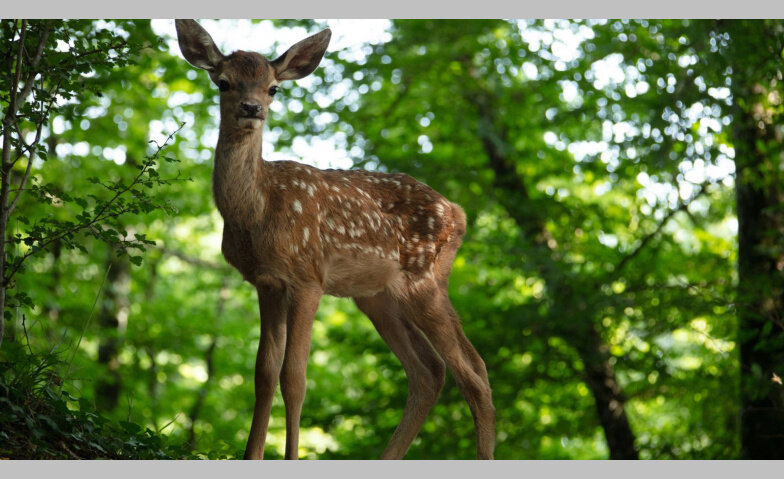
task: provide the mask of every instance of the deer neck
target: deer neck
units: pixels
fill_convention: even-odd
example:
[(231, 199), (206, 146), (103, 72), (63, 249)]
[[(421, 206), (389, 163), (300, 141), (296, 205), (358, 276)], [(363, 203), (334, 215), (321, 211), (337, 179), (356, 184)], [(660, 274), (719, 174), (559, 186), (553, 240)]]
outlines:
[(217, 207), (225, 221), (236, 227), (248, 229), (253, 225), (261, 223), (267, 196), (262, 190), (263, 162), (261, 156), (262, 135), (261, 128), (248, 131), (226, 131), (221, 127), (215, 153), (215, 161), (213, 173), (213, 192)]

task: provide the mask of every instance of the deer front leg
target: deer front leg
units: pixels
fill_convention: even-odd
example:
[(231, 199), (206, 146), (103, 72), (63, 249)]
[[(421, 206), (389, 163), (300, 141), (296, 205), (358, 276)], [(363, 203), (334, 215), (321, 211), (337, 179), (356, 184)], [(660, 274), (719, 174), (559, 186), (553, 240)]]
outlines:
[(312, 327), (315, 314), (321, 297), (323, 293), (320, 287), (316, 286), (295, 292), (291, 297), (287, 322), (287, 330), (286, 351), (280, 378), (281, 384), (281, 389), (286, 411), (286, 440), (285, 459), (298, 459), (298, 444), (300, 417), (306, 391), (306, 371), (310, 348)]
[(261, 333), (255, 368), (255, 403), (251, 428), (244, 456), (245, 459), (263, 459), (263, 454), (273, 398), (279, 378), (285, 350), (287, 324), (286, 320), (288, 303), (285, 289), (259, 286), (258, 290), (260, 310)]

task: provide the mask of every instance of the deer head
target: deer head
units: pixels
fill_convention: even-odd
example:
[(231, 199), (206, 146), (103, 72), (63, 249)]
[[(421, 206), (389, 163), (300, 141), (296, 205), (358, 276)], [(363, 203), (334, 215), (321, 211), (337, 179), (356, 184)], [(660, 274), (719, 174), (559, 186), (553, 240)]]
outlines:
[(211, 79), (220, 89), (221, 129), (241, 129), (252, 130), (261, 128), (267, 116), (269, 106), (281, 81), (301, 79), (315, 70), (324, 54), (331, 38), (331, 31), (326, 29), (295, 44), (277, 59), (270, 61), (264, 56), (258, 53), (239, 50), (225, 56), (215, 44), (209, 33), (194, 20), (175, 20), (180, 48), (187, 61), (194, 66), (207, 71)]

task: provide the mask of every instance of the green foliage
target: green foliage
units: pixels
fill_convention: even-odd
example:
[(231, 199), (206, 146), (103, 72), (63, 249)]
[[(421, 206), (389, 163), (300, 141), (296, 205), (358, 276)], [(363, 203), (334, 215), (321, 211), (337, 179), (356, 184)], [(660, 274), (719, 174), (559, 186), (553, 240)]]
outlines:
[[(113, 81), (112, 71), (128, 67), (134, 54), (151, 48), (151, 43), (108, 25), (98, 29), (92, 21), (29, 21), (5, 20), (0, 25), (0, 53), (7, 67), (0, 79), (0, 98), (4, 108), (3, 125), (0, 135), (3, 139), (1, 220), (0, 233), (5, 237), (9, 221), (16, 222), (16, 232), (4, 239), (5, 257), (0, 269), (4, 316), (8, 318), (8, 308), (34, 306), (26, 291), (17, 289), (14, 295), (6, 298), (6, 290), (14, 287), (14, 275), (23, 272), (27, 259), (54, 245), (87, 253), (85, 235), (113, 246), (119, 255), (129, 254), (129, 250), (144, 250), (146, 245), (154, 244), (143, 234), (129, 235), (122, 216), (144, 214), (159, 210), (169, 214), (176, 211), (167, 201), (156, 198), (151, 191), (158, 186), (170, 185), (173, 180), (160, 177), (157, 167), (162, 149), (172, 140), (173, 133), (135, 165), (139, 172), (127, 179), (88, 176), (85, 183), (101, 187), (92, 189), (82, 184), (64, 184), (44, 182), (39, 175), (30, 176), (36, 159), (46, 162), (57, 143), (56, 133), (46, 132), (47, 127), (55, 129), (56, 120), (79, 113), (79, 108), (94, 98), (102, 98), (105, 85)], [(11, 216), (21, 198), (34, 201), (22, 214)], [(20, 180), (14, 179), (14, 169), (23, 158), (27, 164)], [(18, 181), (18, 186), (13, 192), (13, 200), (9, 203), (12, 181)], [(131, 255), (130, 260), (138, 265), (143, 258)], [(179, 161), (170, 156), (164, 156), (166, 163)], [(30, 131), (36, 131), (31, 141)]]
[[(10, 254), (7, 261), (6, 283), (10, 283), (15, 274), (24, 272), (24, 261), (55, 243), (68, 250), (76, 249), (83, 253), (88, 253), (81, 233), (112, 246), (119, 255), (128, 255), (130, 250), (145, 250), (146, 246), (156, 244), (141, 233), (130, 236), (120, 217), (127, 214), (134, 215), (145, 214), (159, 210), (169, 214), (176, 213), (176, 209), (165, 200), (158, 201), (141, 188), (152, 189), (159, 186), (171, 185), (176, 179), (162, 178), (157, 171), (157, 164), (161, 159), (161, 151), (174, 137), (176, 130), (151, 154), (146, 156), (142, 164), (137, 166), (138, 173), (126, 183), (122, 180), (102, 180), (97, 177), (87, 177), (86, 182), (103, 188), (107, 194), (102, 198), (96, 192), (81, 196), (73, 196), (67, 192), (55, 191), (55, 185), (32, 185), (31, 192), (40, 204), (67, 208), (72, 205), (79, 208), (72, 219), (62, 220), (51, 214), (33, 219), (20, 215), (14, 218), (25, 226), (24, 233), (16, 233), (9, 245), (24, 245), (27, 249), (18, 255)], [(16, 297), (19, 303), (29, 307), (34, 305), (24, 292), (19, 292)], [(129, 260), (137, 266), (141, 264), (143, 257), (130, 255)], [(165, 162), (178, 162), (176, 158), (163, 156)]]

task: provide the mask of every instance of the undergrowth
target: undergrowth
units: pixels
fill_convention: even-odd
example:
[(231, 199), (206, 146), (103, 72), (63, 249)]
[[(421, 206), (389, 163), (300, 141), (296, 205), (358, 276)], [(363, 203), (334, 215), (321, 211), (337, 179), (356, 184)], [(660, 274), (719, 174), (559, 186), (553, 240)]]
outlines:
[(65, 366), (56, 353), (30, 354), (17, 342), (7, 341), (0, 353), (0, 459), (224, 459), (234, 457), (227, 451), (196, 452), (182, 444), (175, 443), (165, 435), (131, 422), (110, 420), (98, 413), (90, 401), (75, 397), (68, 392), (59, 371), (64, 370)]

